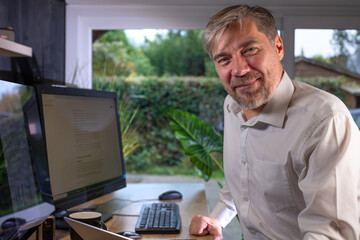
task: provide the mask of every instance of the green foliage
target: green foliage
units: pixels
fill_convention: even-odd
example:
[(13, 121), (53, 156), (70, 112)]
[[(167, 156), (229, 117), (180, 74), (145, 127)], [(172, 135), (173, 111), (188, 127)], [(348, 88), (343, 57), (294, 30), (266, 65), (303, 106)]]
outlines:
[(150, 61), (144, 54), (141, 49), (142, 48), (137, 48), (129, 55), (128, 60), (134, 64), (134, 68), (133, 71), (130, 76), (134, 77), (135, 76), (151, 76), (155, 75), (155, 71), (153, 66), (152, 66)]
[(119, 102), (119, 117), (121, 133), (122, 141), (123, 156), (126, 157), (129, 155), (139, 147), (141, 143), (141, 137), (137, 130), (140, 127), (141, 121), (135, 121), (136, 116), (138, 111), (137, 107), (134, 111), (131, 106), (124, 101), (120, 101), (122, 102)]
[(325, 58), (321, 55), (316, 55), (311, 58), (313, 59), (324, 63), (331, 64), (331, 61), (327, 58)]
[(154, 66), (156, 75), (161, 76), (167, 75), (174, 76), (205, 76), (205, 62), (208, 57), (205, 51), (203, 50), (201, 37), (202, 31), (198, 30), (169, 30), (167, 35), (157, 35), (153, 41), (147, 40), (142, 48), (142, 50), (149, 60), (152, 66)]
[(112, 31), (108, 31), (100, 37), (100, 38), (96, 41), (101, 43), (116, 42), (123, 42), (127, 49), (128, 48), (132, 48), (132, 46), (129, 42), (125, 33), (123, 30), (110, 30)]
[(105, 75), (110, 76), (114, 75), (121, 76), (125, 76), (129, 75), (133, 70), (134, 72), (134, 67), (132, 63), (128, 61), (128, 55), (125, 47), (123, 42), (104, 42), (106, 43), (98, 42), (93, 43), (93, 72), (100, 75)]
[(297, 78), (296, 80), (302, 81), (307, 83), (311, 85), (324, 90), (335, 95), (336, 96), (344, 102), (345, 102), (345, 92), (340, 88), (345, 82), (346, 84), (346, 78), (342, 77), (331, 77), (327, 78), (323, 77), (318, 77), (314, 78)]
[(191, 161), (195, 166), (198, 173), (205, 181), (209, 180), (213, 171), (213, 162), (223, 171), (222, 163), (212, 153), (218, 153), (222, 154), (223, 150), (223, 139), (210, 125), (196, 117), (196, 115), (186, 112), (173, 109), (162, 109), (163, 114), (169, 119), (170, 125), (174, 131), (175, 136), (180, 143), (181, 147), (185, 154), (189, 156)]
[[(223, 116), (223, 103), (226, 93), (221, 84), (220, 80), (213, 78), (185, 78), (166, 78), (146, 77), (133, 78), (113, 77), (109, 78), (103, 77), (96, 77), (93, 81), (93, 88), (100, 90), (108, 90), (117, 92), (120, 99), (125, 100), (127, 105), (134, 109), (138, 108), (135, 121), (141, 120), (143, 123), (137, 130), (142, 139), (141, 144), (134, 153), (126, 157), (126, 168), (128, 173), (146, 172), (155, 166), (160, 168), (163, 166), (172, 167), (179, 166), (187, 161), (187, 157), (182, 150), (178, 142), (174, 140), (174, 135), (166, 117), (162, 113), (160, 108), (166, 108), (177, 109), (195, 114), (201, 119), (206, 121), (218, 131), (222, 132)], [(193, 168), (192, 162), (188, 161), (188, 168)]]
[(93, 43), (93, 73), (99, 76), (123, 76), (127, 77), (146, 76), (204, 76), (214, 76), (214, 66), (209, 64), (209, 58), (203, 49), (201, 37), (202, 31), (196, 30), (169, 30), (166, 35), (158, 34), (154, 40), (147, 40), (143, 46), (139, 47), (135, 47), (130, 44), (123, 30), (117, 30), (115, 31), (109, 31)]
[(210, 57), (206, 60), (205, 65), (205, 70), (206, 68), (205, 75), (207, 77), (218, 77), (218, 74), (217, 74), (215, 66), (211, 58)]
[(109, 31), (96, 41), (93, 44), (92, 60), (93, 72), (95, 75), (102, 76), (138, 76), (145, 75), (149, 76), (154, 74), (154, 69), (150, 63), (149, 59), (144, 55), (140, 48), (136, 48), (130, 44), (123, 30), (118, 30), (116, 31)]
[[(223, 122), (223, 99), (227, 95), (218, 78), (213, 62), (202, 48), (201, 37), (202, 31), (190, 30), (170, 30), (165, 34), (156, 36), (155, 40), (146, 40), (145, 44), (139, 47), (132, 46), (123, 31), (109, 31), (96, 41), (93, 48), (93, 89), (117, 91), (120, 102), (124, 102), (129, 109), (138, 109), (128, 115), (135, 126), (142, 123), (135, 131), (140, 137), (139, 144), (135, 151), (126, 157), (127, 172), (146, 172), (152, 169), (164, 170), (186, 165), (191, 168), (193, 159), (189, 158), (182, 150), (179, 142), (174, 140), (173, 131), (167, 121), (160, 108), (176, 109), (190, 113), (207, 122), (221, 134)], [(312, 79), (299, 79), (337, 95), (340, 99), (344, 100), (344, 93), (339, 89), (344, 80), (332, 78), (316, 78)], [(317, 60), (330, 61), (343, 61), (343, 56), (336, 56), (328, 60), (322, 58)], [(349, 36), (348, 40), (343, 37), (341, 41), (354, 41), (359, 38)], [(207, 76), (205, 77), (188, 77), (190, 76)], [(197, 164), (204, 164), (200, 160)], [(120, 115), (125, 115), (120, 110)]]

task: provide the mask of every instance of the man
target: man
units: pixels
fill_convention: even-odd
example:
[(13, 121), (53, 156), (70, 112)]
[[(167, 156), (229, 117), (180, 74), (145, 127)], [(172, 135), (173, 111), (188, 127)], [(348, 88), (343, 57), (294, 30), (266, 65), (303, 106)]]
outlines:
[(222, 239), (222, 228), (226, 226), (234, 216), (238, 214), (245, 239), (359, 239), (359, 182), (360, 138), (358, 129), (344, 104), (335, 96), (300, 82), (290, 80), (281, 63), (284, 53), (282, 39), (278, 36), (273, 15), (263, 7), (240, 5), (224, 9), (211, 18), (203, 34), (204, 47), (212, 58), (221, 81), (228, 94), (224, 103), (224, 169), (227, 185), (221, 190), (220, 200), (209, 217), (195, 215), (190, 226), (190, 233), (197, 235), (213, 234), (215, 239)]

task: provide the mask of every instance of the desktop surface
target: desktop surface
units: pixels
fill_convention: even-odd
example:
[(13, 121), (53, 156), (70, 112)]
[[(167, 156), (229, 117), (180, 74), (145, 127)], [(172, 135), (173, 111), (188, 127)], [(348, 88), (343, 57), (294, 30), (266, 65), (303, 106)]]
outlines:
[[(182, 224), (181, 231), (179, 234), (142, 234), (142, 239), (212, 239), (212, 236), (204, 236), (200, 237), (189, 235), (189, 227), (192, 217), (199, 214), (202, 215), (208, 215), (209, 213), (206, 197), (204, 184), (200, 183), (173, 183), (169, 184), (163, 183), (131, 183), (125, 188), (114, 192), (72, 208), (73, 210), (86, 208), (86, 207), (104, 203), (112, 200), (123, 201), (122, 208), (114, 212), (113, 218), (106, 222), (108, 230), (112, 232), (135, 231), (135, 227), (142, 204), (156, 202), (173, 202), (179, 205)], [(159, 201), (158, 196), (162, 193), (169, 190), (177, 190), (183, 194), (183, 199), (173, 200)], [(70, 240), (69, 231), (65, 230), (56, 230), (56, 240)]]

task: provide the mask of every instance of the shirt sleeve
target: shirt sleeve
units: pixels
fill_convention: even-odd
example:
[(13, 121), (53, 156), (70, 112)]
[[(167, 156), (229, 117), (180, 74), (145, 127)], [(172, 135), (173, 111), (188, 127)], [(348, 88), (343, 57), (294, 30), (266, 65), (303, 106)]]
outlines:
[(226, 226), (236, 215), (237, 214), (233, 199), (231, 195), (230, 191), (226, 185), (221, 189), (220, 194), (220, 200), (212, 211), (210, 215), (212, 218), (216, 219), (219, 224), (224, 228), (226, 227)]
[(304, 210), (298, 215), (298, 221), (303, 239), (347, 239), (345, 240), (359, 239), (359, 206), (360, 144), (359, 130), (353, 122), (349, 114), (337, 114), (326, 118), (313, 127), (314, 130), (305, 142), (302, 152), (302, 157), (304, 166), (299, 177), (299, 187), (303, 193), (306, 206)]

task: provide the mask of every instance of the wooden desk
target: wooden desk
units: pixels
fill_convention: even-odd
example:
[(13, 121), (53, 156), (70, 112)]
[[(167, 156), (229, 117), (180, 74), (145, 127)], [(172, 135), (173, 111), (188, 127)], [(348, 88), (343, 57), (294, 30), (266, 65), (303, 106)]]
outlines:
[[(209, 210), (208, 209), (204, 185), (201, 183), (194, 183), (148, 184), (141, 184), (128, 184), (126, 188), (125, 188), (78, 206), (73, 209), (80, 209), (99, 204), (115, 199), (119, 200), (124, 200), (125, 207), (116, 211), (114, 214), (113, 218), (106, 222), (109, 231), (115, 232), (128, 231), (135, 231), (135, 226), (141, 206), (144, 203), (160, 202), (157, 199), (160, 194), (169, 190), (179, 190), (183, 195), (183, 199), (179, 200), (163, 201), (166, 202), (175, 202), (179, 205), (182, 223), (181, 234), (170, 234), (166, 235), (154, 234), (142, 234), (142, 239), (159, 239), (163, 238), (168, 239), (214, 239), (210, 236), (206, 236), (200, 237), (189, 235), (189, 227), (192, 217), (199, 214), (202, 215), (208, 215)], [(67, 240), (71, 240), (68, 231), (62, 230), (56, 230), (56, 239)]]

